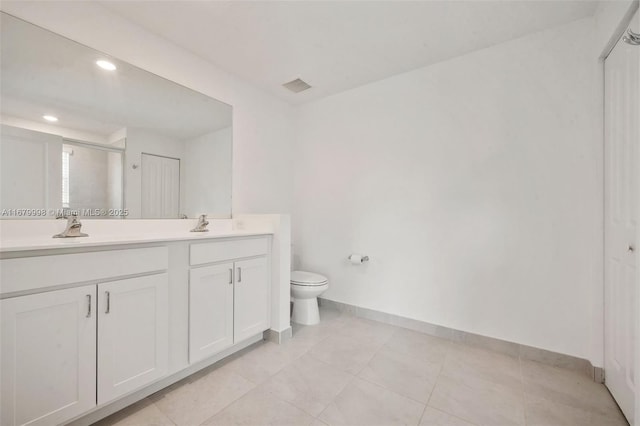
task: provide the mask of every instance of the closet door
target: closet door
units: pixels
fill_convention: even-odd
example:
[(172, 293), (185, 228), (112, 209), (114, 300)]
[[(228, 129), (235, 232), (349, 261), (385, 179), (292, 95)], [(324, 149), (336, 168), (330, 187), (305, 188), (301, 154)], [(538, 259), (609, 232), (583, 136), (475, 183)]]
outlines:
[[(630, 423), (634, 425), (635, 399), (638, 388), (636, 373), (639, 366), (636, 342), (638, 334), (638, 308), (640, 296), (638, 281), (638, 248), (637, 243), (639, 178), (640, 112), (639, 106), (640, 82), (640, 48), (620, 40), (605, 62), (605, 378), (606, 384)], [(640, 21), (637, 11), (630, 28), (640, 33)]]
[(142, 190), (142, 218), (178, 218), (180, 206), (180, 160), (178, 159), (143, 153), (141, 162)]

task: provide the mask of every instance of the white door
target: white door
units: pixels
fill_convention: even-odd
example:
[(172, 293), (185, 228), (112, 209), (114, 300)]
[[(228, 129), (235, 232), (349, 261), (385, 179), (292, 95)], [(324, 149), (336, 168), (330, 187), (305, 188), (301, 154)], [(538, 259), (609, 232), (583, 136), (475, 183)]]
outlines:
[(238, 342), (262, 332), (269, 328), (270, 320), (270, 283), (268, 266), (266, 256), (252, 259), (235, 262), (234, 314), (234, 342)]
[(143, 153), (141, 162), (142, 188), (142, 218), (178, 218), (180, 209), (180, 160), (178, 159)]
[(7, 299), (0, 301), (2, 323), (1, 348), (1, 412), (0, 423), (4, 426), (29, 425), (52, 425), (62, 423), (96, 406), (96, 286), (85, 286), (78, 288), (68, 289)]
[(233, 343), (233, 323), (234, 319), (233, 312), (234, 289), (233, 282), (233, 263), (224, 264), (194, 269), (190, 271), (189, 288), (189, 362), (193, 363), (215, 354), (226, 348), (230, 347)]
[[(605, 378), (606, 384), (629, 421), (633, 426), (635, 397), (637, 390), (635, 371), (638, 367), (635, 341), (636, 337), (638, 301), (639, 296), (637, 263), (638, 259), (637, 232), (639, 178), (640, 112), (639, 106), (640, 60), (640, 46), (634, 46), (620, 40), (605, 62)], [(636, 31), (640, 31), (639, 19), (637, 12), (632, 25)]]
[(2, 125), (0, 141), (0, 193), (2, 194), (0, 208), (5, 209), (60, 209), (62, 205), (62, 137), (9, 126)]
[(163, 377), (168, 371), (168, 275), (165, 273), (98, 284), (98, 404), (102, 404)]

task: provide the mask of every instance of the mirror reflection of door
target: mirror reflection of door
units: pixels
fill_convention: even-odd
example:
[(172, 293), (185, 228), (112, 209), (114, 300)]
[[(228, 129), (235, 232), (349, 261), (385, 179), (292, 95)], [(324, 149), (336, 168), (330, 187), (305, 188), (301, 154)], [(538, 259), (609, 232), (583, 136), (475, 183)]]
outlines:
[(142, 185), (142, 218), (178, 218), (180, 209), (180, 160), (178, 159), (145, 153), (142, 153), (141, 167)]

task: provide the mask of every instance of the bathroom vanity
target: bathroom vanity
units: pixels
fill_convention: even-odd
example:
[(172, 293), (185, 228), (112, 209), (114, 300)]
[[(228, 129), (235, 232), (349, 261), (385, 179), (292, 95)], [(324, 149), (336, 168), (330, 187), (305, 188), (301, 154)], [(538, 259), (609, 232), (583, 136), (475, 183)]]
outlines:
[[(239, 350), (266, 337), (278, 342), (291, 336), (289, 318), (290, 222), (288, 215), (231, 215), (233, 131), (232, 106), (2, 12), (1, 21), (2, 113), (0, 119), (0, 219), (0, 237), (0, 425), (91, 424)], [(66, 238), (70, 230), (54, 217), (77, 214), (88, 237)], [(210, 232), (188, 232), (205, 227), (194, 219), (204, 213), (211, 217)], [(55, 112), (60, 118), (35, 114), (39, 110)]]
[(62, 424), (109, 405), (121, 408), (222, 358), (261, 339), (271, 323), (271, 257), (272, 235), (265, 232), (230, 231), (222, 233), (196, 233), (151, 234), (125, 238), (78, 238), (63, 240), (46, 238), (26, 240), (21, 246), (18, 242), (3, 242), (0, 263), (1, 359), (2, 425), (41, 425)]

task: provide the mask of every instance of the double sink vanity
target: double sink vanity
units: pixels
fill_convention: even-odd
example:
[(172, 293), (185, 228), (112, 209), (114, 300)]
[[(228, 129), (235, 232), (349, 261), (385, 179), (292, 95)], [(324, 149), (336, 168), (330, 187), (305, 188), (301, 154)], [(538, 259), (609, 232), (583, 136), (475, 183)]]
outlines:
[[(115, 237), (105, 232), (82, 238), (54, 239), (50, 236), (3, 239), (0, 254), (0, 281), (2, 402), (0, 423), (4, 425), (50, 425), (70, 422), (106, 406), (122, 407), (188, 375), (227, 355), (262, 339), (271, 322), (271, 267), (272, 237), (271, 232), (224, 229), (203, 233), (189, 233), (187, 221), (177, 221), (168, 221), (175, 229)], [(41, 227), (63, 225), (54, 221), (30, 221)], [(104, 232), (116, 225), (107, 223)]]
[[(4, 426), (33, 425), (90, 424), (264, 338), (279, 341), (290, 336), (289, 315), (290, 225), (287, 215), (231, 215), (233, 133), (232, 106), (10, 15), (0, 11), (0, 134), (0, 219), (0, 242), (0, 424)], [(79, 223), (55, 220), (55, 216), (78, 214)], [(189, 232), (205, 227), (204, 213), (211, 217), (210, 232)]]

